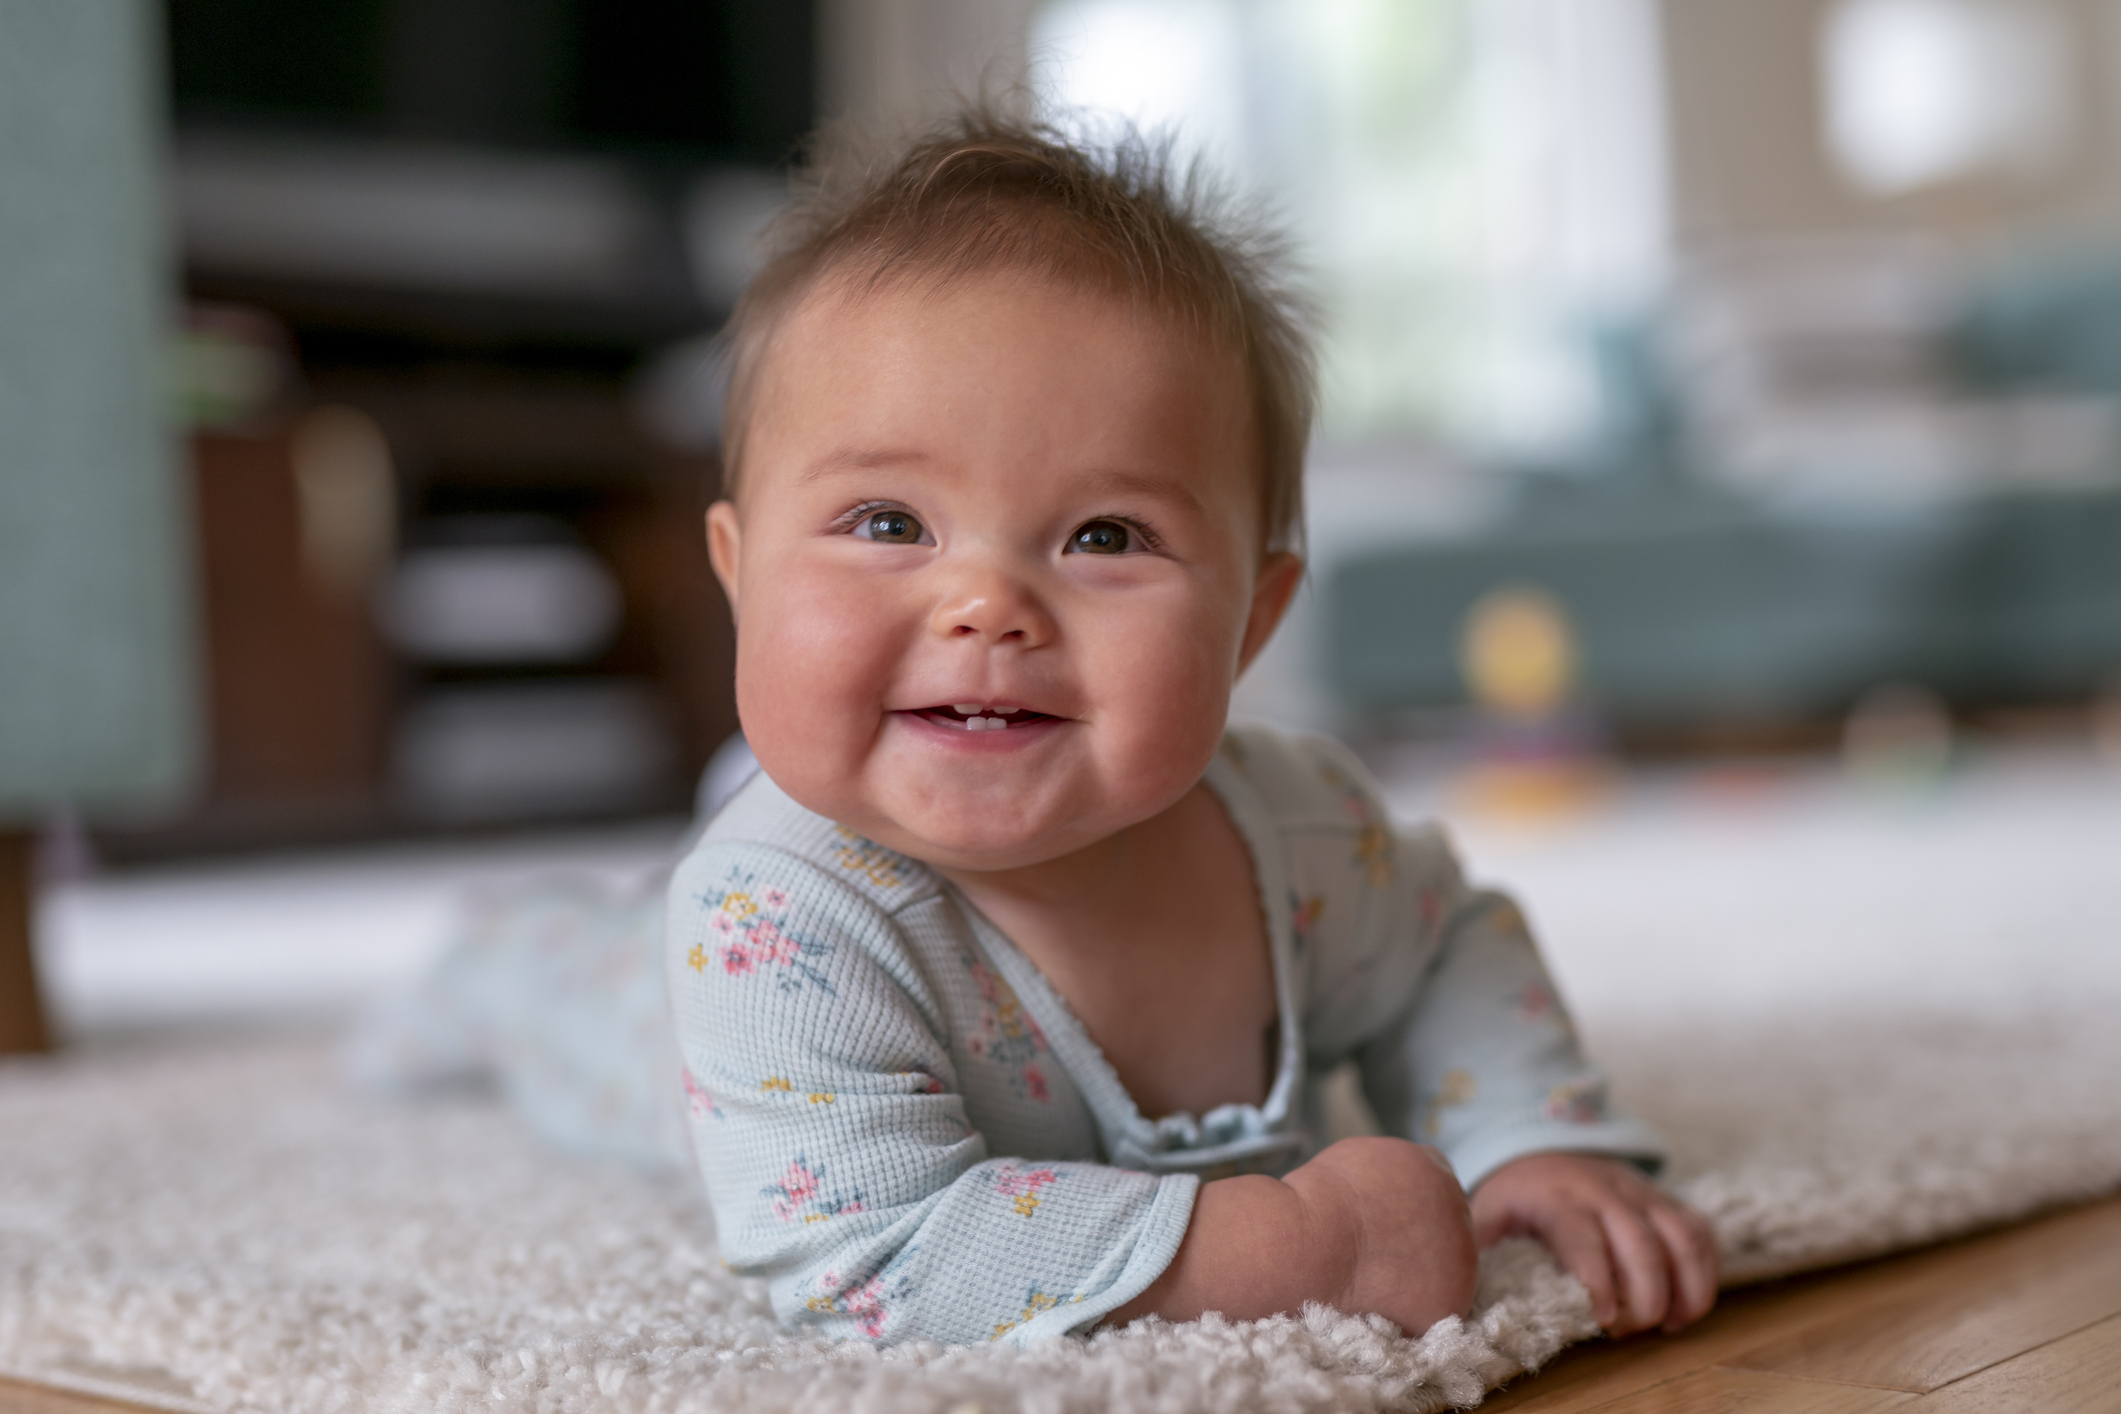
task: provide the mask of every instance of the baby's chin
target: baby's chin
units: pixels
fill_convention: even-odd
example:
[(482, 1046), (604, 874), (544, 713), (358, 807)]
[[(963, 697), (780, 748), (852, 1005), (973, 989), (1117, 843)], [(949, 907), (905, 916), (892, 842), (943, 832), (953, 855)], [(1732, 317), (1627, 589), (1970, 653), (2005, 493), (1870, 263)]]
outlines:
[(1107, 821), (1075, 812), (1060, 820), (1026, 820), (1017, 812), (986, 812), (969, 803), (965, 808), (883, 812), (844, 810), (836, 819), (888, 848), (944, 871), (995, 872), (1031, 867), (1064, 857), (1116, 832), (1132, 821)]
[(945, 871), (994, 872), (1030, 867), (1061, 858), (1118, 832), (1161, 809), (1160, 802), (1109, 799), (1028, 801), (1003, 794), (936, 790), (932, 781), (918, 791), (886, 782), (870, 783), (853, 776), (816, 773), (791, 762), (792, 769), (777, 772), (771, 760), (761, 762), (766, 773), (792, 799), (805, 808), (901, 854)]

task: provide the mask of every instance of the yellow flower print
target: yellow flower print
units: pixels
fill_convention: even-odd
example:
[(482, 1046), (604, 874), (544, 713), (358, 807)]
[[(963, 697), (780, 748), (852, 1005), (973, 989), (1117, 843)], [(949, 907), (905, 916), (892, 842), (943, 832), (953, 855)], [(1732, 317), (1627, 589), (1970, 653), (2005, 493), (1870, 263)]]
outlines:
[(1079, 1303), (1083, 1298), (1079, 1295), (1064, 1299), (1053, 1297), (1034, 1289), (1029, 1295), (1025, 1306), (1014, 1319), (995, 1324), (993, 1340), (999, 1338), (1043, 1312), (1054, 1309), (1063, 1304)]
[(764, 1080), (759, 1087), (762, 1092), (773, 1092), (792, 1093), (792, 1085), (788, 1080), (782, 1077), (774, 1076)]
[(1372, 824), (1364, 827), (1358, 837), (1355, 854), (1356, 860), (1366, 868), (1369, 884), (1374, 888), (1380, 888), (1390, 881), (1392, 870), (1391, 856), (1392, 851), (1390, 834), (1383, 827)]
[(686, 956), (687, 965), (697, 972), (702, 972), (706, 967), (708, 956), (703, 946), (695, 943), (689, 950)]
[(836, 1094), (831, 1092), (816, 1092), (808, 1095), (809, 1102), (813, 1104), (830, 1104), (836, 1102)]
[(1462, 1068), (1453, 1068), (1445, 1073), (1431, 1099), (1429, 1116), (1425, 1128), (1426, 1135), (1432, 1139), (1438, 1134), (1443, 1110), (1467, 1104), (1476, 1096), (1478, 1088), (1476, 1077), (1469, 1071)]
[(759, 912), (758, 906), (746, 892), (730, 892), (724, 898), (721, 906), (723, 911), (739, 919), (749, 917)]
[(895, 888), (905, 884), (905, 861), (896, 853), (842, 826), (837, 828), (838, 835), (847, 843), (835, 850), (835, 859), (843, 869), (866, 878), (880, 888)]

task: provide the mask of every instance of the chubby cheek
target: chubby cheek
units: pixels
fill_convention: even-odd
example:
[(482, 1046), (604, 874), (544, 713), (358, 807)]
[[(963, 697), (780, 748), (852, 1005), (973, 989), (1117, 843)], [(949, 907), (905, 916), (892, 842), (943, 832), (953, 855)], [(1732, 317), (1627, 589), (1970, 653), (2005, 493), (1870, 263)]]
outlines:
[(1220, 742), (1227, 712), (1241, 627), (1215, 603), (1201, 603), (1188, 598), (1154, 607), (1159, 611), (1103, 621), (1085, 645), (1084, 659), (1099, 716), (1100, 772), (1111, 792), (1150, 799), (1181, 794), (1192, 787)]
[(902, 627), (875, 585), (844, 584), (830, 574), (787, 573), (745, 589), (738, 637), (736, 692), (739, 715), (750, 746), (774, 781), (804, 805), (832, 817), (832, 793), (848, 786), (881, 727), (886, 691), (904, 646)]

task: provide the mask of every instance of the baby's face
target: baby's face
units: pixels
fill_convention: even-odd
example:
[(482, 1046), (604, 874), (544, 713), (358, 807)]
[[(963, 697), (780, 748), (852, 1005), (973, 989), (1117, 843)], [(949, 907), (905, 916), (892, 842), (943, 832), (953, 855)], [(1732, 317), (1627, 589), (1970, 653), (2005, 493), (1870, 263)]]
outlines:
[(738, 618), (738, 705), (749, 742), (770, 777), (801, 804), (889, 847), (949, 869), (1008, 869), (1065, 856), (1169, 808), (1197, 782), (1219, 741), (1235, 676), (1271, 630), (1299, 572), (1293, 556), (1261, 557), (1248, 389), (1238, 360), (1157, 313), (1030, 279), (997, 275), (939, 291), (814, 292), (780, 330), (762, 371), (747, 439), (739, 506), (721, 503), (709, 513), (710, 549)]

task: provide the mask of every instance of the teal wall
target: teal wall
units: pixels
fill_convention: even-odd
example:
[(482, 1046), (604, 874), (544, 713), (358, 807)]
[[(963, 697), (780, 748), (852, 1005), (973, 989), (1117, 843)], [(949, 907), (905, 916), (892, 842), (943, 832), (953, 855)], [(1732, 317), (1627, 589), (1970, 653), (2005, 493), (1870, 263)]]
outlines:
[(0, 0), (0, 820), (32, 818), (57, 802), (131, 811), (176, 802), (192, 782), (199, 757), (189, 512), (162, 389), (173, 285), (160, 183), (164, 126), (158, 7), (145, 0)]

